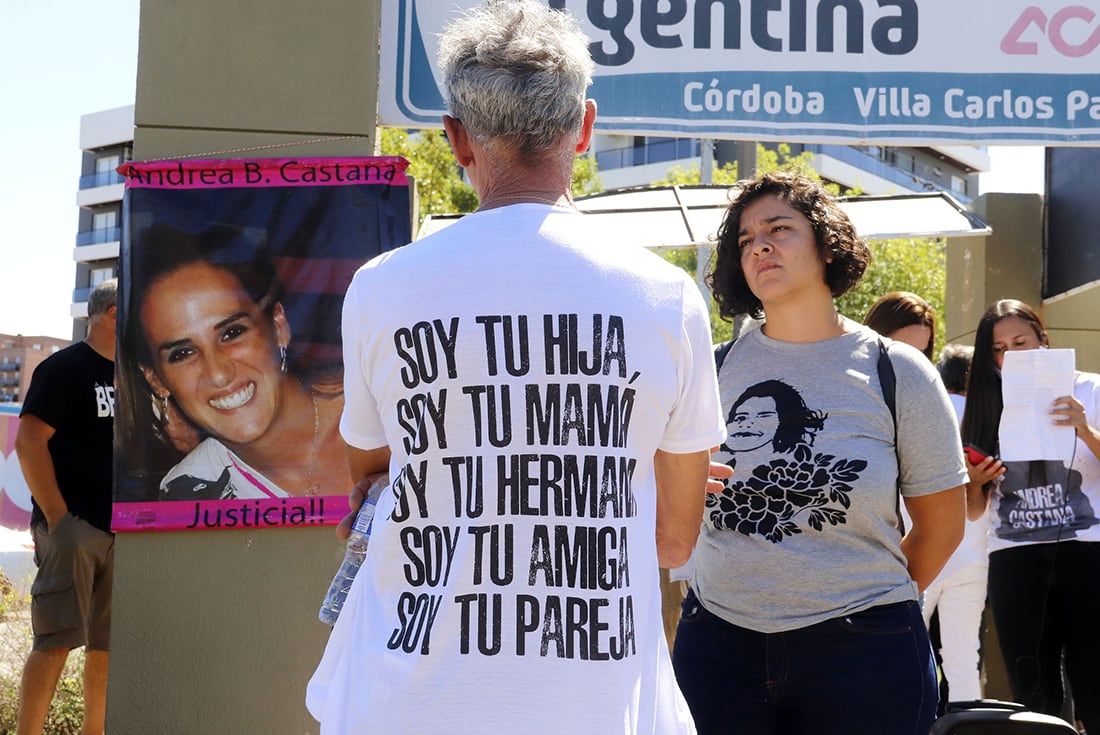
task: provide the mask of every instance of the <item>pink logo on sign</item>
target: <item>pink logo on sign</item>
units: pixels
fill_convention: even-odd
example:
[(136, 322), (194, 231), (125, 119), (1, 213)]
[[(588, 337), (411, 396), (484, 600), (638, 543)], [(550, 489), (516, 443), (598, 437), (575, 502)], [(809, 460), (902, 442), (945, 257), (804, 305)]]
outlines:
[(1096, 19), (1096, 13), (1090, 8), (1079, 5), (1071, 5), (1060, 9), (1048, 18), (1042, 9), (1032, 6), (1026, 8), (1002, 39), (1000, 47), (1003, 53), (1013, 55), (1037, 55), (1039, 51), (1039, 43), (1034, 40), (1023, 40), (1025, 36), (1032, 27), (1036, 27), (1040, 36), (1045, 36), (1055, 51), (1066, 57), (1076, 58), (1088, 55), (1100, 47), (1100, 25), (1097, 26), (1085, 40), (1079, 43), (1073, 43), (1066, 39), (1067, 25), (1071, 31), (1074, 25), (1083, 24), (1090, 27)]

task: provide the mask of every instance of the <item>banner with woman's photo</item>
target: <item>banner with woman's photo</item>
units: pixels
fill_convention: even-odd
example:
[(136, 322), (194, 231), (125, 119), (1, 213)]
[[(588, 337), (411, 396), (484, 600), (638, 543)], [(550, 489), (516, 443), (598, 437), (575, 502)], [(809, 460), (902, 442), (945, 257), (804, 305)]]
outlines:
[(116, 408), (116, 480), (112, 529), (121, 531), (280, 527), (336, 524), (346, 513), (351, 480), (338, 424), (343, 406), (340, 324), (343, 295), (355, 271), (368, 259), (411, 240), (410, 191), (402, 157), (226, 160), (175, 160), (126, 164), (118, 170), (127, 177), (122, 238)]

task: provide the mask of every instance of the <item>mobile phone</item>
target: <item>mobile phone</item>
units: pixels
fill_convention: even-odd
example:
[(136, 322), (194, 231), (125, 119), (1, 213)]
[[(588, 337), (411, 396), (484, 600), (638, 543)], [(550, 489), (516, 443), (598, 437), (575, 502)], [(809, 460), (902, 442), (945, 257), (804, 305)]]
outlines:
[(971, 464), (976, 465), (980, 464), (989, 456), (985, 451), (970, 443), (966, 443), (963, 448), (965, 453)]

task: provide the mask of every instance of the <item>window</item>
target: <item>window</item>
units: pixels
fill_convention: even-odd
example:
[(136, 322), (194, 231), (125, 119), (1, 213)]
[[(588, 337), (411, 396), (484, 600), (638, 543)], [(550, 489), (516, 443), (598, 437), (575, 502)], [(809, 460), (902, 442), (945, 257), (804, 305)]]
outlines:
[(120, 155), (116, 154), (106, 155), (97, 159), (95, 163), (95, 173), (99, 174), (113, 172), (121, 163)]
[(91, 270), (90, 277), (90, 287), (94, 288), (96, 286), (114, 277), (114, 269), (109, 267), (104, 268), (96, 268)]
[(967, 180), (959, 176), (951, 175), (951, 189), (966, 196), (967, 193)]
[(97, 231), (108, 230), (117, 227), (118, 213), (114, 210), (109, 210), (98, 212), (93, 215), (92, 226), (93, 230)]

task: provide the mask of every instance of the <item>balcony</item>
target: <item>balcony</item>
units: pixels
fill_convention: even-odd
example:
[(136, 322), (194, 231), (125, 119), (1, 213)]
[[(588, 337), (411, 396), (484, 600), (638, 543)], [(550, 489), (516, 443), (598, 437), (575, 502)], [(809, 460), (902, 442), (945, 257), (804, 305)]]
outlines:
[(936, 179), (943, 178), (943, 174), (933, 166), (916, 160), (904, 149), (885, 150), (888, 161), (858, 147), (826, 144), (805, 144), (800, 149), (819, 155), (827, 155), (895, 184), (902, 190), (911, 191), (945, 191), (964, 203), (970, 202), (972, 198), (967, 192), (956, 190), (944, 183), (939, 183)]
[(700, 143), (698, 139), (688, 139), (658, 139), (648, 142), (643, 146), (636, 146), (600, 151), (595, 154), (599, 171), (604, 171), (636, 166), (672, 161), (700, 156)]
[(120, 241), (121, 237), (121, 227), (112, 227), (76, 233), (76, 244), (78, 247), (101, 244)]
[(114, 170), (81, 176), (79, 180), (79, 189), (81, 190), (111, 185), (125, 183), (125, 178)]

